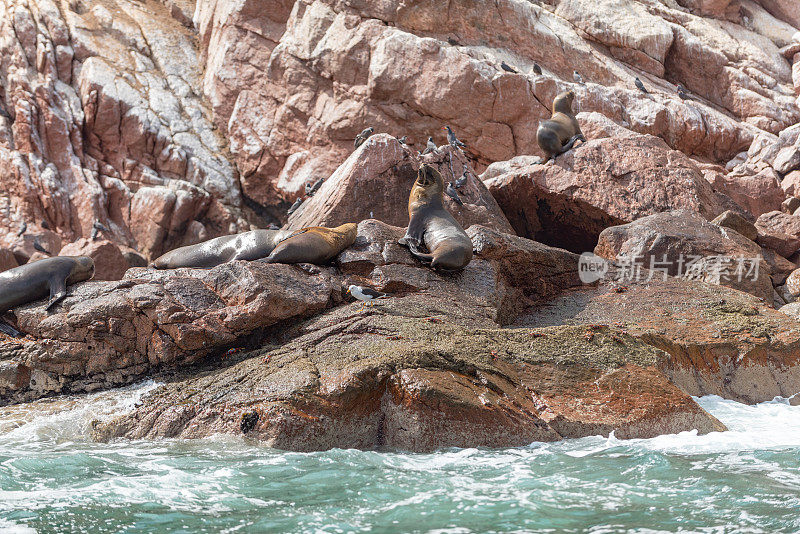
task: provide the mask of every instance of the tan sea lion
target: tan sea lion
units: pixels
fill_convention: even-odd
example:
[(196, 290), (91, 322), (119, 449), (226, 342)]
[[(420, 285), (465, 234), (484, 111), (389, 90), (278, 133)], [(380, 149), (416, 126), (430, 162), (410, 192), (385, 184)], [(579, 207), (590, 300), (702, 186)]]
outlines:
[(197, 244), (178, 248), (164, 254), (152, 262), (152, 266), (158, 269), (170, 269), (182, 267), (209, 268), (228, 262), (236, 260), (256, 260), (268, 256), (280, 242), (294, 233), (289, 230), (254, 230), (237, 234), (219, 237)]
[(537, 132), (537, 142), (540, 148), (545, 152), (547, 161), (571, 149), (577, 140), (586, 141), (572, 110), (572, 106), (575, 96), (573, 91), (566, 91), (557, 95), (554, 100), (551, 119), (540, 122)]
[(335, 228), (315, 227), (304, 228), (296, 231), (279, 243), (268, 257), (258, 261), (268, 263), (311, 263), (320, 265), (328, 262), (345, 249), (354, 243), (357, 235), (357, 223), (347, 223)]
[[(43, 259), (16, 267), (0, 273), (0, 316), (18, 306), (36, 301), (49, 295), (49, 299), (46, 310), (50, 309), (65, 297), (67, 286), (93, 278), (95, 270), (94, 262), (90, 256), (60, 256)], [(12, 335), (20, 335), (17, 331), (1, 321), (0, 330)]]
[[(404, 237), (399, 240), (399, 244), (407, 246), (412, 254), (423, 262), (430, 263), (432, 268), (445, 271), (453, 271), (462, 269), (471, 261), (473, 253), (473, 244), (461, 226), (445, 208), (443, 202), (444, 181), (440, 173), (433, 167), (423, 164), (419, 169), (417, 178), (411, 191), (408, 204), (409, 224)], [(420, 248), (426, 248), (429, 253), (422, 252)]]

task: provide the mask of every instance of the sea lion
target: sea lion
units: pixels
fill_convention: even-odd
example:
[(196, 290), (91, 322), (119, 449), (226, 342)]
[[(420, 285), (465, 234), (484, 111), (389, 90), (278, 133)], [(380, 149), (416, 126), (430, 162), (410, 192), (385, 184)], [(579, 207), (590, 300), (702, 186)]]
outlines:
[(551, 119), (541, 122), (537, 131), (537, 141), (539, 146), (547, 155), (545, 162), (571, 149), (576, 141), (580, 139), (585, 142), (585, 138), (572, 111), (572, 106), (575, 96), (574, 91), (566, 91), (557, 95), (554, 100)]
[[(49, 299), (46, 309), (49, 310), (66, 296), (66, 289), (68, 285), (87, 280), (94, 276), (95, 269), (93, 258), (86, 256), (59, 256), (43, 259), (16, 267), (0, 273), (0, 316), (18, 306), (41, 299), (49, 294)], [(16, 335), (4, 328), (0, 330)], [(1, 326), (9, 326), (2, 322)]]
[(265, 263), (311, 263), (320, 265), (328, 262), (345, 249), (354, 243), (357, 235), (357, 223), (347, 223), (335, 228), (315, 227), (304, 228), (294, 232), (279, 243), (268, 257), (260, 260)]
[(285, 230), (268, 230), (260, 229), (232, 235), (224, 236), (193, 245), (178, 248), (166, 253), (153, 261), (151, 265), (158, 269), (169, 269), (182, 267), (209, 268), (228, 262), (236, 260), (256, 260), (268, 256), (282, 240), (290, 236), (293, 231)]
[[(440, 173), (433, 167), (423, 164), (419, 169), (417, 178), (411, 191), (408, 204), (409, 222), (405, 236), (399, 240), (400, 245), (408, 246), (411, 253), (423, 262), (430, 263), (432, 268), (445, 271), (455, 271), (463, 268), (472, 260), (473, 248), (472, 242), (460, 225), (445, 208), (443, 202), (444, 181)], [(423, 246), (429, 253), (420, 252)]]

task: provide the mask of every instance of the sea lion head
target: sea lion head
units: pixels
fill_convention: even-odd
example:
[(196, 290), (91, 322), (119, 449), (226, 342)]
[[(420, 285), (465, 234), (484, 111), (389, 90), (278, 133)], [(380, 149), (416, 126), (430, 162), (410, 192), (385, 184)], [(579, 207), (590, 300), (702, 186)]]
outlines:
[(426, 190), (427, 195), (431, 196), (437, 193), (441, 194), (444, 189), (444, 181), (440, 173), (433, 167), (426, 164), (422, 164), (419, 170), (415, 185)]
[(93, 259), (88, 256), (75, 256), (71, 258), (75, 261), (75, 263), (68, 278), (68, 282), (71, 284), (92, 279), (95, 273), (95, 265)]
[(571, 115), (573, 114), (572, 110), (572, 106), (575, 98), (575, 94), (572, 90), (568, 90), (561, 93), (556, 96), (553, 102), (553, 113), (559, 112)]

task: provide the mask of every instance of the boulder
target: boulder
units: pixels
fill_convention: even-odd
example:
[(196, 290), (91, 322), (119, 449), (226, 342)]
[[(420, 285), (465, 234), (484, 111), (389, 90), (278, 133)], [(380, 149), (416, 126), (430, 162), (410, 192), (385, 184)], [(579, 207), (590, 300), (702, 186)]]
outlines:
[(754, 217), (776, 210), (780, 210), (786, 194), (781, 185), (780, 176), (771, 168), (767, 168), (755, 174), (740, 174), (735, 171), (724, 175), (720, 173), (706, 173), (707, 178), (711, 177), (710, 182), (715, 190), (724, 194), (735, 202)]
[(754, 224), (734, 212), (727, 210), (711, 221), (711, 223), (721, 227), (729, 228), (754, 242), (758, 236), (758, 232)]
[(89, 256), (94, 260), (95, 268), (95, 273), (93, 279), (99, 281), (120, 280), (124, 275), (129, 266), (118, 246), (110, 241), (104, 240), (93, 240), (82, 238), (79, 240), (68, 244), (63, 247), (59, 255), (64, 256)]
[(760, 215), (755, 224), (759, 234), (757, 240), (758, 243), (766, 247), (774, 250), (779, 254), (787, 258), (791, 257), (794, 253), (800, 250), (800, 216), (791, 215), (778, 211), (774, 211)]
[(4, 248), (0, 248), (0, 273), (7, 270), (18, 266), (16, 259), (12, 251), (8, 249)]
[(420, 165), (424, 162), (437, 168), (448, 184), (467, 172), (467, 183), (457, 191), (464, 205), (459, 205), (448, 196), (444, 196), (445, 206), (464, 228), (478, 223), (503, 232), (513, 231), (505, 216), (482, 182), (477, 178), (463, 153), (447, 144), (433, 153), (419, 158), (412, 149), (386, 134), (378, 134), (370, 137), (326, 180), (315, 194), (309, 198), (289, 217), (286, 228), (295, 229), (310, 226), (336, 226), (348, 222), (356, 222), (366, 219), (378, 219), (390, 225), (404, 227), (408, 224), (408, 199)]
[(518, 234), (554, 246), (577, 252), (592, 250), (602, 229), (635, 220), (648, 215), (672, 209), (685, 208), (712, 219), (724, 210), (721, 202), (696, 165), (684, 155), (672, 150), (661, 140), (651, 136), (639, 135), (620, 139), (606, 139), (592, 140), (559, 157), (552, 163), (542, 165), (530, 159), (520, 158), (490, 166), (482, 177)]
[(787, 198), (781, 205), (781, 209), (784, 213), (793, 214), (800, 208), (800, 198), (792, 196)]
[(734, 230), (717, 226), (688, 211), (674, 211), (648, 216), (627, 224), (606, 229), (600, 235), (595, 254), (604, 258), (624, 263), (631, 277), (644, 275), (643, 269), (649, 269), (646, 275), (655, 277), (676, 276), (719, 284), (741, 290), (771, 302), (773, 291), (769, 266), (762, 256), (760, 247)]

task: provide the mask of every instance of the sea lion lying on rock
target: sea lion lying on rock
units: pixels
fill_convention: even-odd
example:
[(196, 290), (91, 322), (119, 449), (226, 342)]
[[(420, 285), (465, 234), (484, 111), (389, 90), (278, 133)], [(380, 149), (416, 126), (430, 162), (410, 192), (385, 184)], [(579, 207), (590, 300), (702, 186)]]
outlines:
[[(399, 244), (407, 246), (412, 254), (425, 263), (430, 263), (432, 268), (445, 271), (454, 271), (462, 269), (471, 261), (473, 253), (473, 244), (461, 226), (445, 208), (443, 202), (444, 181), (440, 173), (433, 167), (423, 164), (418, 171), (418, 175), (411, 192), (408, 203), (409, 221), (405, 236), (399, 240)], [(430, 253), (421, 252), (420, 248), (426, 248)]]
[[(19, 266), (0, 273), (0, 315), (18, 306), (38, 300), (49, 295), (48, 310), (63, 299), (66, 295), (67, 286), (83, 281), (88, 280), (94, 276), (95, 268), (93, 258), (86, 256), (61, 256), (43, 259)], [(10, 335), (20, 335), (17, 331), (0, 320), (0, 330)]]
[(281, 241), (289, 237), (293, 232), (289, 230), (268, 230), (261, 229), (215, 238), (198, 244), (181, 247), (168, 252), (153, 261), (151, 265), (158, 269), (171, 269), (183, 267), (198, 268), (209, 268), (236, 260), (256, 260), (268, 256)]
[(550, 119), (541, 122), (537, 131), (537, 142), (539, 146), (546, 154), (546, 158), (543, 162), (553, 159), (558, 155), (570, 150), (578, 140), (586, 141), (572, 110), (572, 106), (575, 96), (573, 91), (566, 91), (557, 95), (553, 102), (552, 115)]
[(267, 263), (311, 263), (320, 265), (328, 262), (354, 243), (357, 235), (357, 223), (347, 223), (335, 228), (317, 227), (308, 227), (293, 232), (278, 244), (269, 256), (259, 261)]

